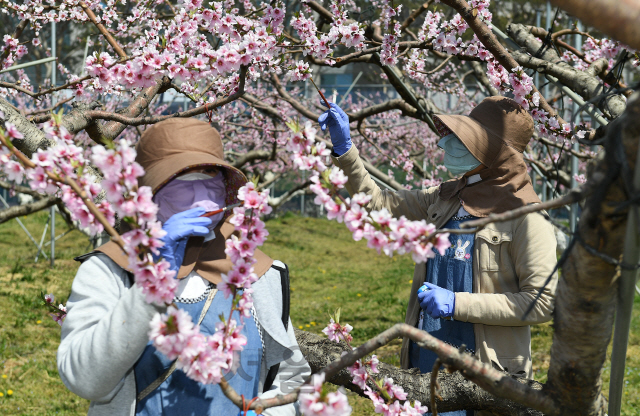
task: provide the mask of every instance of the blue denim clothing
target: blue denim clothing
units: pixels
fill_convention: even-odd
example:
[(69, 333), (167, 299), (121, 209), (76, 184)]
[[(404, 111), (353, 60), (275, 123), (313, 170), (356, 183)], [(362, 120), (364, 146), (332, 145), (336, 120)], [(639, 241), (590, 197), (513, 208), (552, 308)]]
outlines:
[[(190, 379), (180, 370), (175, 370), (167, 380), (137, 404), (136, 416), (172, 415), (179, 416), (203, 415), (218, 416), (236, 416), (239, 410), (222, 392), (218, 385), (205, 385)], [(235, 390), (249, 400), (258, 395), (262, 353), (262, 343), (259, 331), (253, 317), (245, 318), (242, 333), (247, 339), (247, 343), (236, 359), (240, 364), (236, 370), (227, 374), (226, 379)], [(169, 368), (171, 361), (158, 351), (149, 343), (135, 367), (137, 392), (142, 391)], [(222, 293), (218, 291), (200, 327), (200, 331), (205, 335), (211, 335), (215, 330), (215, 326), (219, 321), (219, 315), (227, 316), (231, 308), (232, 297), (225, 299)], [(188, 312), (196, 323), (207, 299), (192, 304), (175, 302), (179, 308)], [(240, 324), (238, 313), (234, 312), (233, 318)]]
[[(425, 281), (454, 292), (473, 292), (473, 284), (472, 261), (475, 234), (451, 234), (449, 238), (451, 245), (442, 257), (437, 252), (435, 258), (427, 260), (427, 270)], [(475, 337), (472, 323), (449, 320), (439, 318), (435, 319), (422, 311), (420, 315), (423, 329), (435, 337), (454, 346), (459, 347), (464, 344), (469, 352), (473, 352), (475, 348)], [(411, 367), (418, 367), (422, 373), (430, 372), (437, 357), (435, 353), (429, 350), (420, 348), (412, 342), (410, 346), (410, 353)], [(462, 222), (476, 219), (472, 216), (458, 217), (453, 216), (446, 224), (444, 228), (459, 229)], [(460, 411), (438, 413), (444, 416), (473, 416), (474, 411)]]

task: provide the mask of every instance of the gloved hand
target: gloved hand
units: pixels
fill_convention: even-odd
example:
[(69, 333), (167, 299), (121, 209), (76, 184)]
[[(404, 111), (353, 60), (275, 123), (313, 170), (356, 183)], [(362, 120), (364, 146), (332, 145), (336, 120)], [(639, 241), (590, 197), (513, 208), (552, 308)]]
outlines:
[(212, 222), (211, 218), (205, 217), (199, 217), (207, 211), (201, 207), (197, 207), (173, 215), (164, 223), (162, 228), (166, 231), (166, 235), (161, 239), (164, 243), (164, 246), (158, 249), (160, 256), (170, 263), (171, 269), (177, 272), (182, 264), (188, 237), (193, 236), (206, 236), (209, 232), (208, 226)]
[(447, 318), (453, 316), (455, 307), (455, 293), (448, 290), (427, 282), (423, 284), (429, 289), (422, 292), (418, 291), (418, 297), (421, 308), (425, 310), (432, 318)]
[[(246, 416), (257, 416), (254, 410), (249, 410), (246, 412)], [(245, 412), (242, 410), (241, 409), (237, 416), (245, 416)]]
[[(339, 156), (347, 152), (351, 148), (352, 144), (350, 134), (349, 119), (347, 115), (339, 106), (334, 103), (331, 103), (331, 108), (324, 112), (318, 119), (322, 131), (325, 131), (328, 125), (333, 146), (333, 151)], [(327, 105), (323, 102), (325, 106)]]

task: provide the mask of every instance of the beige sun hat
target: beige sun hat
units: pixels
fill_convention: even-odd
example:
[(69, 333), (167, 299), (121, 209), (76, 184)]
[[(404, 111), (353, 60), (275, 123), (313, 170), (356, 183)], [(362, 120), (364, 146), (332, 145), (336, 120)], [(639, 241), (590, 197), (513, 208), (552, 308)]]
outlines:
[(530, 114), (515, 101), (506, 97), (496, 96), (486, 98), (472, 110), (468, 116), (458, 115), (436, 115), (434, 122), (439, 134), (443, 137), (453, 132), (460, 139), (474, 157), (487, 167), (492, 166), (504, 142), (522, 154), (533, 134), (534, 128), (533, 120)]
[(186, 171), (194, 168), (210, 166), (217, 166), (223, 168), (225, 185), (227, 191), (226, 206), (238, 202), (237, 195), (238, 189), (247, 183), (247, 178), (242, 172), (224, 160), (223, 145), (218, 131), (207, 122), (191, 118), (172, 118), (156, 124), (147, 129), (142, 135), (136, 146), (137, 155), (135, 160), (144, 168), (145, 173), (138, 181), (140, 186), (150, 186), (154, 194), (163, 186), (177, 176)]

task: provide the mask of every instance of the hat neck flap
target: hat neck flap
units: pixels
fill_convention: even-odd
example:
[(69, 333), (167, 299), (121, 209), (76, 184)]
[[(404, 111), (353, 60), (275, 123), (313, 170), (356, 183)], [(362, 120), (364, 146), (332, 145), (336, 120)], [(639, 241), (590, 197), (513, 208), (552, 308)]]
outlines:
[[(216, 238), (203, 243), (204, 237), (192, 237), (188, 240), (183, 262), (178, 272), (178, 278), (182, 279), (193, 271), (211, 283), (218, 284), (222, 281), (222, 274), (228, 273), (231, 269), (233, 264), (225, 252), (225, 241), (233, 234), (237, 234), (233, 225), (227, 221), (221, 222), (214, 230)], [(109, 242), (93, 250), (103, 253), (125, 270), (132, 272), (129, 263), (128, 257), (116, 243)], [(254, 271), (259, 277), (265, 274), (274, 262), (270, 257), (256, 248), (254, 257), (257, 261), (254, 265)]]
[(467, 177), (450, 180), (441, 184), (439, 191), (439, 198), (445, 201), (457, 196), (467, 212), (477, 217), (486, 217), (491, 214), (497, 214), (518, 208), (528, 204), (541, 202), (532, 186), (522, 154), (505, 143), (489, 168), (480, 171), (481, 181), (467, 186)]

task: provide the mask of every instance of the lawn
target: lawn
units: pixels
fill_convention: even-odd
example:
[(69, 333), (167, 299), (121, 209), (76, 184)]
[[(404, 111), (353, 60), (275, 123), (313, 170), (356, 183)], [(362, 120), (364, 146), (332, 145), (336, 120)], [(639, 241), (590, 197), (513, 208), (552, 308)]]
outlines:
[[(263, 249), (269, 255), (288, 264), (291, 272), (292, 300), (291, 318), (295, 326), (316, 333), (320, 332), (336, 308), (341, 307), (343, 320), (353, 325), (354, 344), (358, 344), (396, 323), (403, 321), (412, 278), (413, 262), (409, 256), (390, 258), (378, 255), (363, 242), (354, 242), (345, 227), (325, 220), (288, 215), (267, 223), (270, 236)], [(76, 230), (57, 241), (55, 268), (42, 258), (34, 264), (36, 250), (15, 221), (0, 225), (0, 408), (0, 415), (74, 415), (87, 414), (88, 402), (67, 391), (57, 374), (55, 356), (59, 338), (59, 327), (47, 315), (38, 298), (39, 292), (53, 293), (64, 301), (68, 295), (77, 266), (72, 258), (88, 250), (88, 239)], [(623, 415), (637, 415), (640, 411), (640, 297), (636, 296), (627, 364), (626, 386), (623, 405)], [(535, 378), (543, 383), (546, 379), (552, 330), (549, 324), (532, 327)], [(22, 220), (36, 238), (40, 236), (47, 218), (46, 213), (38, 213)], [(378, 353), (382, 361), (398, 365), (399, 343), (395, 342)], [(375, 414), (366, 400), (350, 395), (355, 416)], [(605, 394), (608, 389), (609, 365), (603, 373)], [(61, 220), (55, 227), (59, 233), (67, 228)]]

